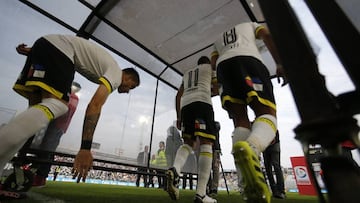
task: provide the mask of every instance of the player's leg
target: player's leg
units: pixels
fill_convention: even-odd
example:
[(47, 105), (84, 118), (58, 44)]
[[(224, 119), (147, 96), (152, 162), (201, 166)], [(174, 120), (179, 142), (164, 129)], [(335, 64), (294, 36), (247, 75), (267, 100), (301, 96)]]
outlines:
[[(242, 141), (246, 141), (248, 138), (250, 134), (250, 125), (251, 125), (247, 115), (247, 105), (241, 103), (237, 103), (227, 102), (226, 104), (226, 108), (228, 112), (229, 116), (232, 120), (234, 125), (234, 129), (232, 133), (232, 145), (234, 146), (236, 142)], [(240, 193), (242, 194), (244, 190), (245, 184), (244, 179), (242, 173), (238, 164), (234, 164), (237, 172), (238, 180), (238, 185)], [(236, 163), (235, 157), (234, 155), (234, 160)]]
[[(68, 109), (66, 102), (71, 88), (71, 84), (74, 76), (74, 66), (71, 60), (68, 58), (45, 39), (40, 38), (33, 45), (31, 53), (28, 57), (24, 67), (20, 75), (13, 88), (17, 92), (21, 95), (29, 99), (29, 104), (32, 106), (17, 116), (6, 125), (0, 129), (0, 140), (3, 140), (0, 144), (0, 170), (2, 170), (2, 166), (8, 161), (9, 157), (14, 155), (14, 150), (18, 150), (25, 141), (41, 129), (46, 127), (50, 121), (64, 114)], [(40, 97), (42, 102), (37, 103)], [(58, 76), (60, 72), (62, 77)]]
[(195, 108), (194, 104), (190, 104), (185, 106), (181, 109), (181, 119), (182, 133), (182, 137), (184, 141), (184, 144), (180, 146), (176, 153), (174, 161), (173, 166), (169, 168), (166, 173), (167, 177), (167, 186), (166, 190), (171, 198), (171, 199), (175, 200), (179, 199), (179, 174), (187, 159), (190, 154), (193, 151), (194, 143), (195, 145), (194, 126), (195, 118), (193, 113)]
[(277, 125), (276, 110), (273, 108), (263, 104), (256, 99), (255, 99), (250, 103), (250, 107), (254, 110), (256, 117), (252, 125), (251, 129), (251, 133), (248, 139), (248, 143), (249, 141), (253, 147), (254, 146), (256, 150), (257, 154), (258, 154), (265, 150), (266, 148), (271, 142), (275, 137), (277, 129)]
[(253, 88), (246, 91), (248, 95), (246, 99), (249, 105), (254, 112), (256, 117), (252, 124), (251, 131), (248, 141), (254, 148), (258, 154), (265, 150), (266, 148), (271, 142), (275, 137), (277, 129), (276, 106), (275, 100), (273, 92), (273, 86), (269, 76), (269, 73), (264, 64), (259, 61), (252, 58), (247, 58), (245, 62), (246, 62), (248, 67), (247, 70), (251, 76), (250, 76), (253, 83)]
[(270, 192), (267, 186), (261, 170), (258, 158), (260, 154), (271, 142), (274, 138), (277, 130), (276, 107), (273, 91), (273, 86), (269, 78), (269, 73), (264, 65), (258, 60), (251, 57), (247, 57), (241, 62), (245, 63), (244, 67), (249, 75), (245, 80), (249, 84), (247, 89), (245, 91), (246, 95), (246, 101), (255, 113), (256, 118), (252, 124), (250, 133), (247, 142), (237, 144), (237, 145), (233, 147), (241, 150), (236, 153), (242, 154), (244, 159), (237, 159), (240, 163), (244, 160), (246, 167), (244, 173), (246, 187), (245, 190), (246, 195), (249, 200), (259, 202), (270, 202)]
[(197, 112), (199, 116), (196, 120), (197, 125), (196, 125), (194, 134), (199, 138), (200, 142), (200, 150), (198, 162), (198, 179), (196, 191), (196, 195), (194, 201), (196, 203), (215, 203), (218, 201), (206, 195), (206, 187), (209, 179), (212, 166), (213, 156), (213, 147), (216, 137), (217, 130), (215, 124), (214, 117), (214, 113), (211, 105), (203, 103), (199, 103), (197, 108)]
[[(139, 187), (140, 186), (140, 182), (141, 174), (137, 174), (136, 182), (136, 186)], [(139, 170), (139, 172), (140, 172), (140, 171)]]
[(285, 198), (285, 191), (284, 178), (280, 162), (280, 143), (276, 143), (273, 145), (272, 156), (272, 165), (273, 165), (276, 178), (276, 187), (278, 192), (276, 196), (277, 197), (282, 199)]
[(186, 161), (188, 157), (192, 151), (193, 141), (190, 137), (190, 135), (184, 135), (183, 133), (184, 144), (180, 146), (177, 152), (175, 157), (173, 166), (169, 168), (166, 172), (167, 180), (167, 184), (166, 190), (168, 193), (171, 199), (176, 200), (180, 199), (179, 198), (179, 191), (178, 187), (179, 187), (180, 176), (179, 174)]
[(33, 106), (18, 115), (7, 124), (0, 129), (0, 174), (2, 174), (2, 171), (5, 165), (15, 154), (19, 150), (29, 137), (33, 135), (42, 128), (46, 127), (51, 120), (58, 117), (63, 114), (68, 110), (67, 106), (61, 101), (57, 99), (51, 98), (43, 99), (41, 103)]
[(208, 187), (209, 189), (209, 196), (214, 197), (217, 195), (218, 189), (218, 185), (220, 173), (219, 169), (220, 165), (220, 152), (216, 150), (214, 150), (213, 153), (212, 171), (211, 175), (213, 176), (209, 179)]
[(232, 103), (228, 102), (227, 107), (229, 113), (234, 121), (235, 127), (233, 134), (233, 154), (236, 168), (242, 176), (238, 176), (244, 179), (238, 181), (239, 183), (243, 182), (244, 186), (243, 196), (246, 201), (251, 202), (263, 202), (265, 203), (270, 202), (271, 195), (264, 178), (263, 173), (262, 173), (257, 151), (254, 147), (250, 146), (249, 140), (253, 132), (249, 129), (242, 126), (247, 126), (248, 121), (246, 111), (246, 106), (241, 104)]
[(248, 140), (251, 132), (250, 129), (250, 123), (247, 114), (247, 105), (253, 95), (257, 95), (257, 90), (254, 88), (263, 87), (255, 85), (257, 78), (252, 78), (252, 64), (253, 60), (249, 57), (234, 57), (222, 62), (218, 65), (217, 72), (218, 81), (220, 84), (220, 95), (222, 103), (224, 109), (228, 111), (230, 119), (233, 119), (234, 124), (233, 141), (233, 153), (235, 164), (239, 175), (239, 184), (244, 181), (244, 190), (242, 194), (248, 202), (269, 202), (271, 197), (270, 192), (266, 185), (264, 177), (261, 171), (260, 164), (258, 156), (255, 152), (249, 145)]
[(211, 166), (212, 166), (213, 154), (213, 148), (212, 150), (213, 141), (210, 140), (199, 136), (200, 140), (200, 151), (198, 163), (198, 179), (196, 191), (196, 194), (194, 202), (197, 203), (214, 203), (218, 202), (214, 199), (206, 195), (206, 186), (210, 176)]
[(273, 174), (272, 159), (272, 150), (270, 145), (263, 153), (263, 155), (264, 165), (267, 177), (271, 190), (273, 194), (273, 197), (277, 192), (277, 190)]

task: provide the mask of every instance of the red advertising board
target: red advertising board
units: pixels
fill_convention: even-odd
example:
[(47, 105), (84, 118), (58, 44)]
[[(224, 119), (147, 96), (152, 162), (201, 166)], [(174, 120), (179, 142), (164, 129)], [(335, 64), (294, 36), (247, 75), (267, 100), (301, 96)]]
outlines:
[(317, 194), (314, 181), (310, 174), (309, 168), (307, 166), (306, 162), (305, 157), (301, 156), (299, 157), (290, 157), (293, 169), (296, 182), (299, 192), (300, 195), (317, 195)]

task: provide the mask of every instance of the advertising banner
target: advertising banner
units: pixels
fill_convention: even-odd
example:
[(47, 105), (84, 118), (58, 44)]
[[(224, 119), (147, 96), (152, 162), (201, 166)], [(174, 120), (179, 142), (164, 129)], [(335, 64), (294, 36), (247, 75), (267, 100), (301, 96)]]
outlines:
[(305, 157), (301, 156), (302, 157), (290, 157), (293, 169), (296, 182), (299, 192), (299, 194), (304, 195), (317, 195), (316, 189), (315, 188), (315, 184), (312, 177), (310, 176), (310, 172), (307, 166), (306, 162)]

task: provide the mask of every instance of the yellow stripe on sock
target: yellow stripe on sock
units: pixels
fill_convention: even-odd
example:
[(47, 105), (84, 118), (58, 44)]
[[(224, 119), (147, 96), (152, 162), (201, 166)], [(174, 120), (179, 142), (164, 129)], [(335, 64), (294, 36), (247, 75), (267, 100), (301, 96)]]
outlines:
[(214, 135), (202, 132), (195, 132), (195, 136), (199, 136), (210, 139), (215, 140), (216, 138), (216, 136)]
[(188, 149), (190, 148), (184, 145), (180, 146), (185, 149), (190, 153), (192, 152), (192, 149)]
[(267, 124), (272, 128), (275, 133), (276, 133), (277, 129), (276, 130), (276, 126), (270, 119), (263, 117), (259, 117), (255, 119), (257, 120), (255, 121), (263, 122)]
[(209, 152), (200, 152), (199, 156), (200, 154), (200, 156), (204, 156), (212, 158), (213, 154)]
[(37, 105), (32, 106), (32, 107), (37, 108), (44, 112), (46, 116), (49, 120), (50, 121), (54, 119), (54, 115), (53, 114), (48, 107), (45, 107), (47, 106), (37, 104)]

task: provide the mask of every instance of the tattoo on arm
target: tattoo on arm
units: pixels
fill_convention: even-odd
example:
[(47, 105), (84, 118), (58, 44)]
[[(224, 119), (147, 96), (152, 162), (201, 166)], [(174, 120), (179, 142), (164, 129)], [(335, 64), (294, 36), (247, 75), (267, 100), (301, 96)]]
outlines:
[(99, 118), (100, 117), (100, 113), (92, 115), (86, 115), (84, 119), (83, 131), (82, 140), (87, 140), (92, 141), (93, 139), (94, 132)]

